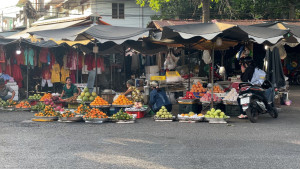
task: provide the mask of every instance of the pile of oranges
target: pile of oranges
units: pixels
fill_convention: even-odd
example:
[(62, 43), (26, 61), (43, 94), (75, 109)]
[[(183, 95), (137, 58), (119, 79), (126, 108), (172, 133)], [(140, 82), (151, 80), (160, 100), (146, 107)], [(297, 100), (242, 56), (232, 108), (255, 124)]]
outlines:
[[(213, 88), (213, 92), (216, 93), (224, 93), (224, 91), (219, 87), (221, 86), (214, 86)], [(211, 90), (210, 91), (211, 93)]]
[(192, 88), (190, 92), (198, 92), (202, 93), (206, 92), (206, 91), (205, 87), (204, 89), (201, 83), (200, 82), (196, 82), (198, 83), (192, 85)]
[(21, 108), (31, 108), (31, 105), (26, 101), (21, 101), (20, 103), (16, 105), (16, 108), (20, 109)]
[(35, 113), (34, 117), (35, 116), (39, 116), (50, 117), (56, 117), (60, 115), (60, 113), (55, 112), (53, 107), (51, 106), (46, 106), (44, 110), (45, 111), (38, 112), (40, 113)]
[(109, 104), (109, 103), (99, 96), (97, 96), (94, 101), (89, 105), (94, 106), (108, 106)]
[(113, 105), (131, 105), (133, 104), (132, 100), (131, 102), (128, 98), (127, 99), (125, 95), (120, 95), (113, 103)]
[(96, 108), (94, 108), (90, 110), (87, 114), (82, 117), (84, 118), (108, 118), (108, 116), (103, 112)]
[(48, 93), (44, 94), (44, 96), (39, 100), (41, 101), (45, 101), (47, 99), (51, 99), (52, 97), (51, 93)]
[(61, 117), (75, 117), (75, 114), (70, 111), (65, 111), (62, 115), (61, 113)]
[(77, 114), (86, 114), (91, 111), (90, 110), (89, 106), (88, 106), (84, 104), (80, 104), (80, 106), (78, 106), (76, 111), (74, 112)]

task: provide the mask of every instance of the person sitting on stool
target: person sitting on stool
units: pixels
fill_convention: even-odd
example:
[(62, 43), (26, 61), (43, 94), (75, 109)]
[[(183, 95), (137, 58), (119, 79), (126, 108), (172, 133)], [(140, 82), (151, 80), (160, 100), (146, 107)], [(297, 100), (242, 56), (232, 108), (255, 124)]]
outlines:
[(166, 92), (158, 88), (158, 82), (154, 81), (150, 83), (152, 90), (150, 93), (150, 106), (151, 106), (153, 111), (156, 112), (160, 110), (162, 106), (165, 106), (168, 111), (171, 112), (172, 108), (172, 105), (169, 100), (166, 94)]
[[(0, 98), (5, 101), (9, 100), (13, 100), (13, 99), (15, 96), (15, 91), (10, 87), (5, 85), (5, 80), (2, 78), (0, 78)], [(8, 95), (8, 92), (11, 92), (12, 94), (13, 95)]]

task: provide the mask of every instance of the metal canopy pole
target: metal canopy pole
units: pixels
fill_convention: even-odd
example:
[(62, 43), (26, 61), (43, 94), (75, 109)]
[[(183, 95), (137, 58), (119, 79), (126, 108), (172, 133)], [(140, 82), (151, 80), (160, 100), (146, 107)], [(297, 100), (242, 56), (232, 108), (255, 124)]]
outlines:
[(190, 92), (190, 77), (191, 79), (190, 74), (191, 69), (190, 56), (190, 48), (188, 48), (188, 66), (189, 64), (188, 68), (188, 72), (189, 70), (188, 75), (189, 79), (188, 80), (188, 89)]
[(27, 92), (26, 96), (28, 100), (29, 96), (29, 81), (28, 83), (29, 79), (28, 77), (29, 75), (29, 69), (28, 64), (29, 56), (27, 56), (27, 61), (26, 59), (27, 65)]
[(213, 99), (214, 90), (213, 92), (214, 86), (214, 46), (213, 44), (212, 51), (212, 63), (211, 78), (211, 82), (212, 86), (211, 93), (211, 106), (209, 107), (213, 108), (214, 104), (213, 106), (213, 101), (214, 97)]
[(96, 92), (98, 95), (98, 87), (97, 72), (97, 67), (98, 67), (97, 63), (97, 59), (98, 47), (96, 42), (95, 41), (95, 46), (93, 47), (93, 51), (95, 55), (95, 59), (96, 71), (95, 75), (96, 73), (95, 77), (96, 76), (95, 78), (96, 82)]
[(77, 53), (76, 51), (77, 55), (77, 62), (76, 66), (77, 72), (76, 79), (76, 83), (78, 83), (79, 69), (78, 71), (79, 65), (79, 53), (78, 46), (76, 46), (76, 49)]

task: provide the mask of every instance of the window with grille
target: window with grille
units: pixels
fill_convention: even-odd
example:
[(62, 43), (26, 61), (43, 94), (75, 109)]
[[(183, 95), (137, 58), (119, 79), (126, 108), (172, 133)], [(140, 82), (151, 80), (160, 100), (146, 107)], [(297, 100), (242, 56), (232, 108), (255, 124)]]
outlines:
[(125, 17), (124, 7), (124, 3), (112, 3), (112, 18), (115, 19), (124, 19)]

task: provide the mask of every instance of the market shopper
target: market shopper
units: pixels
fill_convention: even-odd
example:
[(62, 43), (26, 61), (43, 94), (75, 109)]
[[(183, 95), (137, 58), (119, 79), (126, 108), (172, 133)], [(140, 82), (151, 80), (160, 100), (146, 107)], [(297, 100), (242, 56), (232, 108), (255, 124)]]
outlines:
[(141, 102), (143, 101), (143, 97), (141, 93), (134, 85), (134, 84), (133, 80), (128, 80), (126, 83), (127, 88), (128, 88), (126, 92), (122, 94), (127, 95), (131, 94), (131, 98), (133, 98), (130, 100), (137, 102)]
[[(13, 100), (13, 99), (15, 96), (15, 92), (11, 87), (7, 86), (6, 87), (5, 80), (2, 78), (0, 78), (0, 97), (1, 99), (6, 101), (7, 100)], [(8, 92), (11, 92), (12, 94), (13, 95), (8, 95)]]
[(80, 92), (80, 89), (73, 84), (71, 78), (69, 77), (66, 78), (66, 83), (63, 87), (63, 90), (61, 96), (62, 99), (66, 99), (71, 97), (75, 95), (73, 94), (78, 94), (79, 96)]
[(169, 100), (167, 96), (165, 91), (161, 90), (158, 86), (158, 82), (154, 81), (150, 83), (152, 90), (150, 93), (150, 106), (151, 106), (153, 111), (156, 112), (160, 110), (162, 106), (165, 106), (168, 111), (171, 112), (172, 108), (172, 105)]
[(241, 72), (242, 70), (241, 81), (244, 82), (251, 82), (255, 69), (256, 66), (255, 65), (253, 62), (253, 61), (252, 57), (248, 56), (249, 57), (241, 58), (240, 62), (241, 64)]

